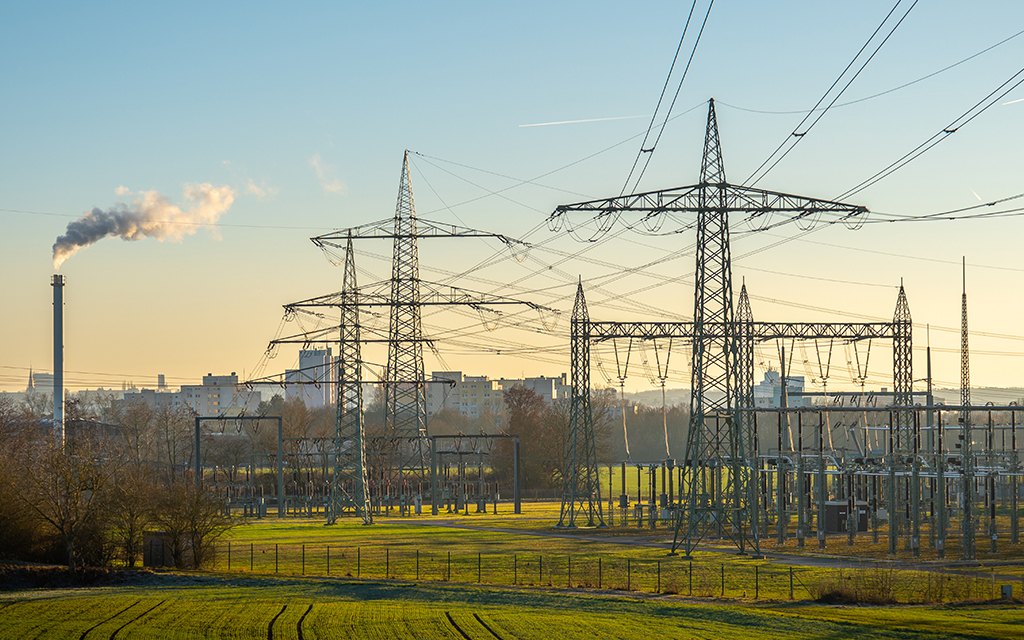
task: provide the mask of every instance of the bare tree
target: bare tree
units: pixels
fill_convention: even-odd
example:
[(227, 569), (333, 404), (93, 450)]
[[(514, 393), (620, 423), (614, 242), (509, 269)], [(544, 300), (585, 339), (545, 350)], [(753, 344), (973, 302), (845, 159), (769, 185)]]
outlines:
[(140, 399), (135, 401), (114, 401), (107, 406), (105, 418), (108, 422), (119, 425), (129, 446), (130, 459), (137, 465), (155, 458), (155, 451), (153, 451), (154, 427), (156, 408), (153, 404)]
[(156, 447), (157, 461), (168, 465), (170, 471), (169, 476), (172, 480), (178, 477), (178, 468), (183, 467), (190, 460), (194, 446), (194, 415), (191, 410), (186, 407), (172, 407), (168, 405), (162, 405), (155, 408), (153, 422), (154, 436)]
[(101, 495), (121, 465), (122, 458), (115, 448), (107, 446), (88, 435), (82, 434), (66, 440), (63, 448), (50, 441), (38, 442), (25, 458), (20, 474), (24, 481), (20, 497), (36, 515), (51, 527), (63, 542), (67, 554), (69, 571), (73, 573), (77, 570), (77, 544), (81, 535), (98, 515), (102, 505)]
[(109, 486), (107, 500), (108, 508), (107, 519), (113, 538), (119, 549), (123, 559), (129, 568), (133, 568), (143, 549), (143, 535), (145, 530), (152, 522), (152, 507), (157, 494), (152, 473), (148, 467), (135, 464), (128, 464)]
[(214, 495), (204, 491), (197, 491), (192, 482), (173, 483), (161, 491), (161, 498), (155, 505), (153, 520), (169, 538), (173, 562), (177, 568), (199, 568), (212, 558), (213, 543), (235, 524), (222, 513), (222, 506)]

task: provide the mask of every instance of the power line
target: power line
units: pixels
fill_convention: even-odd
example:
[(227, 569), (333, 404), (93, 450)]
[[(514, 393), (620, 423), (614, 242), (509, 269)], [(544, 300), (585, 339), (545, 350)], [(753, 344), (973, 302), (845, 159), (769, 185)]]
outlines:
[[(917, 4), (918, 0), (913, 3), (889, 32), (830, 102), (804, 130), (800, 130), (811, 116), (826, 99), (855, 63), (903, 1), (897, 0), (896, 3), (850, 62), (814, 106), (780, 145), (742, 184), (754, 186), (787, 156), (811, 129), (819, 122), (857, 78), (880, 50)], [(776, 159), (772, 162), (775, 157), (788, 143), (789, 147)], [(770, 166), (765, 167), (771, 162)]]
[(633, 187), (632, 192), (636, 190), (648, 166), (659, 141), (662, 136), (690, 67), (715, 0), (710, 1), (707, 11), (674, 95), (656, 138), (650, 148), (645, 148), (657, 118), (666, 90), (671, 78), (675, 65), (695, 8), (696, 0), (693, 1), (682, 35), (667, 76), (655, 110), (639, 150), (621, 191), (620, 196), (628, 189), (630, 180), (642, 155), (647, 154), (647, 158)]
[(839, 199), (849, 197), (866, 189), (894, 173), (945, 140), (964, 126), (968, 124), (1001, 100), (1024, 82), (1024, 69), (1023, 67), (998, 87), (946, 126), (903, 156), (875, 174), (839, 196)]
[[(954, 68), (984, 54), (1024, 34), (1024, 29), (980, 51), (938, 70), (890, 89), (850, 101), (833, 105), (832, 108), (840, 108), (864, 102), (898, 91), (936, 76)], [(772, 115), (793, 115), (811, 113), (805, 110), (794, 110), (780, 111), (764, 110), (741, 107), (717, 100), (716, 103), (736, 110), (754, 113)]]

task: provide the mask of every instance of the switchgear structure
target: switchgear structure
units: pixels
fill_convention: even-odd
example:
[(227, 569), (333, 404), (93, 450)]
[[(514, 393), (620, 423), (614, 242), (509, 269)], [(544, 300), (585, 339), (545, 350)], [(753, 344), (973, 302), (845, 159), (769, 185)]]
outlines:
[[(676, 516), (673, 551), (681, 547), (687, 555), (711, 530), (732, 539), (741, 552), (759, 550), (758, 507), (756, 436), (753, 418), (743, 410), (752, 408), (753, 342), (781, 338), (803, 339), (834, 338), (849, 340), (882, 337), (894, 340), (896, 405), (909, 405), (911, 373), (909, 308), (901, 285), (894, 323), (852, 324), (802, 323), (755, 323), (745, 295), (738, 310), (734, 309), (729, 226), (729, 213), (744, 213), (751, 219), (779, 212), (800, 220), (826, 212), (853, 222), (868, 212), (865, 207), (729, 184), (726, 179), (713, 99), (709, 106), (700, 179), (696, 185), (559, 206), (551, 216), (556, 219), (574, 212), (588, 213), (605, 228), (624, 212), (638, 212), (650, 219), (665, 213), (693, 213), (697, 218), (696, 262), (693, 322), (689, 323), (658, 322), (644, 323), (574, 322), (572, 353), (583, 353), (575, 342), (627, 338), (678, 338), (692, 342), (692, 386), (690, 420), (682, 469), (681, 504)], [(580, 477), (587, 461), (576, 454), (582, 443), (573, 441), (567, 445), (563, 477)], [(587, 431), (588, 419), (576, 417), (570, 426), (571, 440), (593, 438)], [(563, 518), (581, 510), (577, 496), (563, 494)], [(573, 393), (590, 393), (574, 380)], [(903, 448), (911, 446), (906, 432), (900, 440)], [(577, 366), (574, 355), (574, 375), (587, 367)]]

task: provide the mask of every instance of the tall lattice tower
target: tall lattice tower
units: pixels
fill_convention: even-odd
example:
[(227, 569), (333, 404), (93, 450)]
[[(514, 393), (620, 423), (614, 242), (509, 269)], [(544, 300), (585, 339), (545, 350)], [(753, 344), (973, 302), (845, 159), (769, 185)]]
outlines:
[[(889, 514), (889, 553), (896, 553), (898, 538), (906, 532), (907, 508), (915, 503), (919, 488), (916, 481), (908, 484), (907, 459), (916, 453), (915, 447), (916, 439), (912, 412), (908, 410), (897, 410), (895, 414), (895, 428), (890, 450), (887, 507)], [(913, 405), (912, 376), (912, 317), (904, 288), (901, 282), (893, 318), (893, 341), (894, 407), (909, 407)], [(911, 500), (906, 502), (907, 493), (911, 494)], [(911, 464), (916, 466), (916, 456)], [(900, 489), (899, 484), (907, 485)]]
[(339, 306), (341, 315), (337, 382), (334, 478), (332, 484), (329, 524), (334, 524), (339, 516), (346, 512), (351, 512), (362, 518), (365, 524), (372, 524), (367, 491), (362, 382), (362, 367), (358, 293), (352, 238), (350, 233), (348, 240), (344, 268), (343, 286)]
[(963, 272), (961, 338), (961, 404), (962, 440), (963, 497), (963, 515), (961, 521), (961, 560), (974, 560), (976, 556), (974, 502), (974, 459), (972, 447), (972, 416), (969, 408), (971, 404), (968, 329), (968, 302), (966, 290), (966, 265), (964, 257)]
[[(684, 543), (686, 555), (712, 526), (736, 539), (741, 551), (750, 533), (746, 528), (750, 520), (750, 470), (746, 462), (752, 442), (743, 428), (743, 419), (732, 411), (738, 404), (741, 385), (739, 341), (734, 330), (734, 313), (726, 179), (713, 100), (710, 100), (700, 178), (698, 199), (690, 420), (684, 462), (684, 486), (676, 538)], [(730, 462), (726, 467), (704, 464), (715, 460)]]
[(571, 334), (582, 338), (571, 342), (571, 374), (570, 421), (563, 466), (562, 503), (558, 528), (576, 528), (578, 519), (586, 518), (588, 526), (605, 526), (603, 515), (596, 455), (596, 445), (592, 419), (589, 374), (589, 318), (581, 280), (578, 287), (571, 320)]
[(400, 185), (394, 219), (393, 264), (391, 286), (388, 358), (384, 383), (385, 426), (387, 436), (392, 438), (389, 446), (392, 491), (405, 495), (409, 493), (405, 484), (422, 481), (425, 468), (424, 457), (427, 446), (426, 435), (426, 383), (424, 371), (416, 213), (409, 173), (409, 159), (407, 150), (404, 155)]
[[(694, 315), (689, 334), (693, 347), (691, 366), (692, 381), (691, 414), (685, 454), (681, 464), (683, 478), (672, 549), (683, 547), (688, 556), (705, 535), (712, 534), (730, 538), (742, 552), (759, 549), (757, 475), (750, 471), (757, 466), (753, 423), (742, 409), (751, 408), (753, 371), (752, 348), (754, 326), (748, 298), (734, 309), (728, 222), (730, 212), (744, 213), (749, 219), (777, 212), (808, 219), (825, 212), (855, 221), (868, 210), (863, 207), (726, 183), (714, 102), (710, 99), (700, 180), (698, 184), (558, 206), (552, 216), (553, 220), (573, 212), (587, 212), (605, 231), (625, 212), (638, 212), (650, 218), (668, 213), (697, 215), (697, 228)], [(757, 334), (759, 340), (782, 336), (770, 331)], [(633, 334), (624, 325), (616, 335)], [(590, 338), (573, 332), (573, 341)], [(589, 323), (592, 336), (596, 324)]]
[[(736, 310), (736, 335), (738, 356), (737, 367), (738, 372), (737, 403), (738, 408), (751, 408), (755, 407), (754, 394), (754, 345), (755, 341), (753, 327), (754, 319), (747, 289), (743, 282), (738, 299)], [(757, 460), (758, 448), (756, 425), (756, 417), (753, 413), (735, 412), (734, 418), (738, 423), (736, 431), (742, 442), (741, 448), (750, 459)], [(748, 494), (750, 516), (751, 538), (756, 541), (760, 536), (761, 520), (760, 492), (755, 483), (748, 483), (746, 487)]]

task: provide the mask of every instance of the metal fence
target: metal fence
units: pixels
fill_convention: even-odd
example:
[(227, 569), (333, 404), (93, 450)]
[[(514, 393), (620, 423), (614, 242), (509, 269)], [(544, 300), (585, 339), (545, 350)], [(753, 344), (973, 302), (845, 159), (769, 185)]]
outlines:
[(912, 571), (886, 567), (829, 569), (785, 566), (751, 562), (717, 562), (668, 557), (661, 559), (641, 559), (613, 555), (525, 554), (438, 551), (386, 546), (360, 547), (320, 544), (226, 543), (216, 545), (210, 568), (221, 571), (377, 580), (388, 580), (575, 589), (591, 589), (680, 595), (704, 598), (723, 598), (756, 600), (829, 599), (909, 603), (958, 601), (995, 598), (996, 581), (972, 575)]

